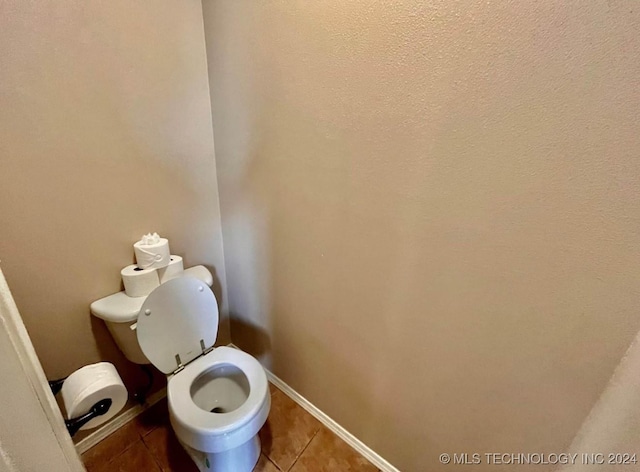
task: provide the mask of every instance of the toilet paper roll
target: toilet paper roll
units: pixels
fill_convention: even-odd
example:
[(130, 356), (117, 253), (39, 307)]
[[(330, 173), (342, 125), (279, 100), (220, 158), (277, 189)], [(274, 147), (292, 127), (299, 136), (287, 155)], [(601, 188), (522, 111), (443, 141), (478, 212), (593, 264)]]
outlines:
[(156, 237), (157, 242), (149, 243), (144, 239), (133, 244), (137, 264), (141, 269), (154, 268), (159, 268), (166, 267), (170, 261), (170, 250), (168, 240), (165, 238)]
[(158, 273), (155, 268), (149, 269), (142, 269), (135, 265), (129, 265), (121, 270), (121, 276), (123, 281), (126, 294), (131, 297), (140, 297), (149, 295), (154, 289), (160, 285)]
[(126, 404), (128, 395), (125, 387), (116, 369), (111, 363), (103, 362), (85, 366), (75, 371), (64, 381), (61, 392), (68, 419), (76, 418), (89, 412), (93, 405), (99, 401), (107, 398), (112, 400), (112, 405), (106, 413), (91, 420), (81, 427), (82, 430), (97, 427), (115, 416)]
[(182, 257), (175, 255), (171, 255), (169, 265), (163, 268), (157, 270), (161, 284), (165, 282), (174, 278), (182, 275), (184, 271), (183, 261)]

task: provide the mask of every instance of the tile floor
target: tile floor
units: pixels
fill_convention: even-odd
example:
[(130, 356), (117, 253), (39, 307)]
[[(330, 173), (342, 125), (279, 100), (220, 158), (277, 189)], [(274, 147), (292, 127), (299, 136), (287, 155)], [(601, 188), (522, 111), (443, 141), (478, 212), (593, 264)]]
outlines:
[[(378, 472), (377, 468), (330, 431), (278, 389), (271, 385), (271, 410), (268, 420), (260, 432), (262, 454), (254, 472), (322, 472), (349, 471)], [(166, 399), (157, 404), (82, 455), (85, 466), (89, 472), (198, 472), (197, 468), (176, 440), (169, 424)]]

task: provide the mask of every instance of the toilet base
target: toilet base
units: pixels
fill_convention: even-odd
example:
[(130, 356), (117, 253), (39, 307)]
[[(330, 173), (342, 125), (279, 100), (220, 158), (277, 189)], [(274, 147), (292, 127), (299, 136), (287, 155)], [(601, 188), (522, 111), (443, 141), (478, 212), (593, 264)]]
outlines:
[(197, 466), (200, 472), (251, 472), (257, 463), (260, 455), (260, 440), (257, 434), (253, 438), (241, 445), (229, 450), (217, 453), (207, 453), (196, 450), (181, 442), (183, 447)]

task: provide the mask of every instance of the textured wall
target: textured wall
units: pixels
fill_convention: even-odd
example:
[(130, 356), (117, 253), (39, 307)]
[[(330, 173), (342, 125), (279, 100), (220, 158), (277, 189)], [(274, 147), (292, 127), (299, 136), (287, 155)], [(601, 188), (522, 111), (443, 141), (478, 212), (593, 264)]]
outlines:
[[(201, 5), (200, 1), (99, 1), (29, 2), (9, 0), (0, 3), (0, 243), (0, 261), (48, 378), (62, 377), (85, 364), (103, 360), (114, 361), (130, 387), (143, 382), (139, 372), (117, 350), (103, 323), (89, 316), (89, 302), (121, 289), (119, 270), (134, 261), (132, 245), (144, 232), (157, 231), (170, 239), (172, 251), (184, 256), (186, 265), (204, 264), (217, 271), (216, 294), (226, 304), (222, 246)], [(221, 340), (229, 339), (224, 319)]]
[(456, 2), (380, 1), (203, 1), (204, 9), (233, 340), (261, 357), (282, 378), (403, 471), (452, 470), (437, 463), (439, 452), (560, 452), (568, 446), (640, 326), (638, 272), (640, 265), (640, 97), (638, 90), (640, 71), (640, 11), (635, 1)]

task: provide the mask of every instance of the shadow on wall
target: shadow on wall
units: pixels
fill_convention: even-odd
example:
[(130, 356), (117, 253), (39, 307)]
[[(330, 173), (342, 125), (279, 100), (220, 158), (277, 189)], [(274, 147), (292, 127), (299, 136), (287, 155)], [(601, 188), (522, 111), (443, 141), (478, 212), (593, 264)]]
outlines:
[(230, 321), (230, 329), (233, 334), (233, 342), (251, 355), (257, 358), (261, 358), (267, 356), (271, 353), (271, 339), (267, 332), (263, 329), (242, 319), (235, 313), (231, 312), (229, 317)]
[(224, 293), (218, 272), (214, 266), (210, 265), (204, 265), (212, 275), (212, 284), (211, 289), (215, 296), (220, 314), (218, 331), (218, 335), (215, 345), (226, 345), (231, 341), (229, 333), (230, 333), (228, 317), (222, 316), (225, 310), (225, 305), (226, 301), (224, 298)]
[[(379, 267), (394, 256), (392, 250), (383, 255), (366, 252), (369, 245), (363, 244), (365, 255), (350, 253), (343, 243), (345, 227), (341, 224), (346, 218), (342, 198), (328, 192), (320, 205), (315, 198), (323, 191), (323, 177), (304, 188), (288, 181), (291, 175), (282, 175), (269, 159), (269, 155), (281, 155), (271, 138), (265, 138), (237, 155), (233, 170), (224, 175), (226, 203), (223, 209), (225, 232), (225, 252), (230, 255), (226, 267), (230, 307), (229, 320), (233, 343), (256, 358), (270, 370), (352, 432), (360, 429), (360, 438), (370, 443), (372, 437), (382, 435), (393, 419), (393, 409), (375, 414), (375, 391), (381, 381), (375, 374), (375, 360), (380, 358), (383, 341), (372, 343), (362, 339), (362, 329), (386, 333), (391, 332), (391, 327), (381, 330), (391, 318), (377, 319), (378, 329), (360, 323), (363, 315), (367, 321), (387, 309), (378, 303), (384, 293), (385, 278), (377, 277)], [(370, 293), (365, 297), (350, 283), (345, 264), (364, 262), (371, 270), (368, 281), (373, 280)], [(358, 365), (364, 359), (371, 361), (372, 369), (362, 370)], [(332, 239), (322, 241), (327, 232), (333, 233)], [(350, 301), (346, 308), (339, 303), (346, 299)], [(292, 172), (306, 172), (310, 169), (293, 169)], [(318, 223), (322, 227), (320, 232), (313, 230)], [(258, 115), (268, 113), (260, 110)]]

